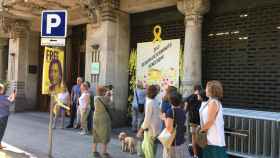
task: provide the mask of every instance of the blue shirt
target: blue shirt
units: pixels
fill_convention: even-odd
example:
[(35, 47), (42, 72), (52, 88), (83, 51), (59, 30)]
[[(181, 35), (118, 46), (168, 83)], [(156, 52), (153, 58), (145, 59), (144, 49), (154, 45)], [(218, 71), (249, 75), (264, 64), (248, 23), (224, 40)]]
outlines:
[(72, 89), (73, 96), (72, 101), (74, 103), (78, 103), (78, 100), (81, 95), (80, 86), (78, 85), (74, 85)]
[(146, 94), (144, 89), (139, 89), (137, 88), (134, 93), (133, 103), (132, 104), (134, 108), (138, 108), (138, 105), (141, 104), (145, 104), (146, 98)]
[[(186, 118), (186, 113), (182, 108), (171, 108), (167, 111), (166, 116), (167, 118), (171, 118), (174, 119), (174, 129), (176, 126), (176, 136), (174, 141), (172, 145), (174, 146), (178, 146), (184, 144), (185, 142), (185, 137), (186, 128), (185, 124)], [(175, 119), (173, 116), (173, 109), (174, 109), (174, 113)]]
[(0, 96), (0, 118), (6, 117), (9, 116), (10, 112), (9, 109), (10, 104), (11, 106), (11, 102), (9, 101), (7, 96), (1, 95)]
[(171, 104), (167, 101), (162, 101), (161, 108), (161, 112), (166, 114), (169, 109), (171, 108)]

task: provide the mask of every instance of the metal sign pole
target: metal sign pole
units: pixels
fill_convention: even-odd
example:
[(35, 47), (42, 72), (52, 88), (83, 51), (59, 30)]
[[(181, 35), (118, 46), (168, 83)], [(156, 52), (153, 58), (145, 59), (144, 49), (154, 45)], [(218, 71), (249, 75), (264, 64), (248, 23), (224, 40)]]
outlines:
[[(67, 34), (67, 25), (68, 15), (67, 10), (43, 10), (41, 16), (41, 46), (48, 46), (65, 47), (65, 43)], [(50, 113), (48, 135), (48, 156), (51, 158), (52, 156), (53, 136), (53, 128), (52, 130), (53, 122), (53, 110), (54, 106), (51, 101), (50, 109)], [(52, 100), (54, 96), (52, 92), (51, 97)], [(57, 16), (52, 16), (55, 14)], [(52, 20), (47, 20), (50, 19)]]
[[(51, 102), (50, 109), (50, 114), (49, 127), (48, 132), (49, 130), (48, 135), (48, 155), (50, 158), (52, 157), (52, 153), (53, 137), (53, 131), (52, 127), (53, 123), (53, 105)], [(51, 97), (52, 99), (52, 94)]]

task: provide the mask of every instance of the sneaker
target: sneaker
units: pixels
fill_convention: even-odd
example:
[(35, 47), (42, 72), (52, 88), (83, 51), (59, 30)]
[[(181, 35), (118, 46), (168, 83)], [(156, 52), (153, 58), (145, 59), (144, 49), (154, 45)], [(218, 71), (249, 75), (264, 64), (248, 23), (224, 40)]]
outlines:
[(79, 132), (80, 135), (88, 135), (88, 133), (84, 131)]

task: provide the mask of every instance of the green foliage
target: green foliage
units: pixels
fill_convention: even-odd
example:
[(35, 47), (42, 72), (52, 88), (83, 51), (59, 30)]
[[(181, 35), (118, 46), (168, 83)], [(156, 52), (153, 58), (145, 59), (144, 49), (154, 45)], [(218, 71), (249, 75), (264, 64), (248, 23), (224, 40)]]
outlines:
[(129, 91), (128, 102), (129, 107), (128, 110), (130, 115), (131, 113), (131, 109), (132, 105), (131, 104), (133, 100), (133, 93), (136, 86), (136, 70), (137, 62), (136, 64), (137, 60), (137, 54), (136, 49), (132, 49), (130, 54), (129, 63)]
[(9, 85), (9, 81), (5, 80), (0, 80), (1, 85), (2, 84), (7, 88)]

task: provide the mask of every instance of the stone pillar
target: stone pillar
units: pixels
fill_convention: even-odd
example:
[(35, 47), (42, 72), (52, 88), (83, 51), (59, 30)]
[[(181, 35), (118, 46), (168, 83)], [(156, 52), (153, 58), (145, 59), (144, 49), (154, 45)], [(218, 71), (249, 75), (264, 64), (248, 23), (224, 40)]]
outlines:
[(16, 89), (17, 93), (17, 98), (13, 108), (10, 110), (15, 111), (21, 111), (25, 110), (29, 108), (27, 102), (25, 92), (26, 94), (26, 82), (28, 70), (28, 57), (29, 33), (28, 29), (29, 30), (28, 24), (26, 21), (22, 21), (18, 20), (20, 21), (15, 21), (9, 25), (11, 26), (11, 27), (9, 31), (10, 35), (9, 46), (9, 53), (8, 74), (8, 79), (10, 83), (10, 87), (9, 89), (11, 93), (11, 90)]
[(6, 49), (6, 48), (8, 44), (8, 40), (6, 39), (0, 39), (0, 80), (6, 80), (6, 74), (5, 76), (6, 72), (5, 74), (6, 70), (6, 65), (7, 61), (4, 60), (8, 60), (6, 58), (6, 54), (5, 54), (7, 50)]
[(125, 13), (117, 11), (117, 6), (115, 6), (109, 2), (104, 2), (100, 7), (100, 20), (101, 20), (99, 24), (90, 24), (87, 26), (86, 57), (86, 79), (90, 79), (90, 68), (92, 53), (94, 50), (94, 46), (98, 46), (100, 53), (100, 71), (99, 84), (103, 85), (107, 85), (112, 84), (114, 87), (113, 93), (114, 93), (113, 99), (114, 101), (114, 115), (116, 122), (113, 122), (113, 126), (121, 126), (125, 124), (127, 111), (128, 84), (128, 68), (130, 35), (129, 26), (129, 15)]
[(191, 94), (193, 90), (193, 86), (196, 84), (201, 84), (202, 74), (202, 51), (201, 53), (202, 47), (202, 23), (203, 15), (208, 11), (210, 7), (209, 0), (181, 0), (183, 1), (178, 1), (177, 7), (185, 16), (185, 34), (184, 57), (184, 75), (182, 83), (183, 87), (184, 96), (190, 95)]

